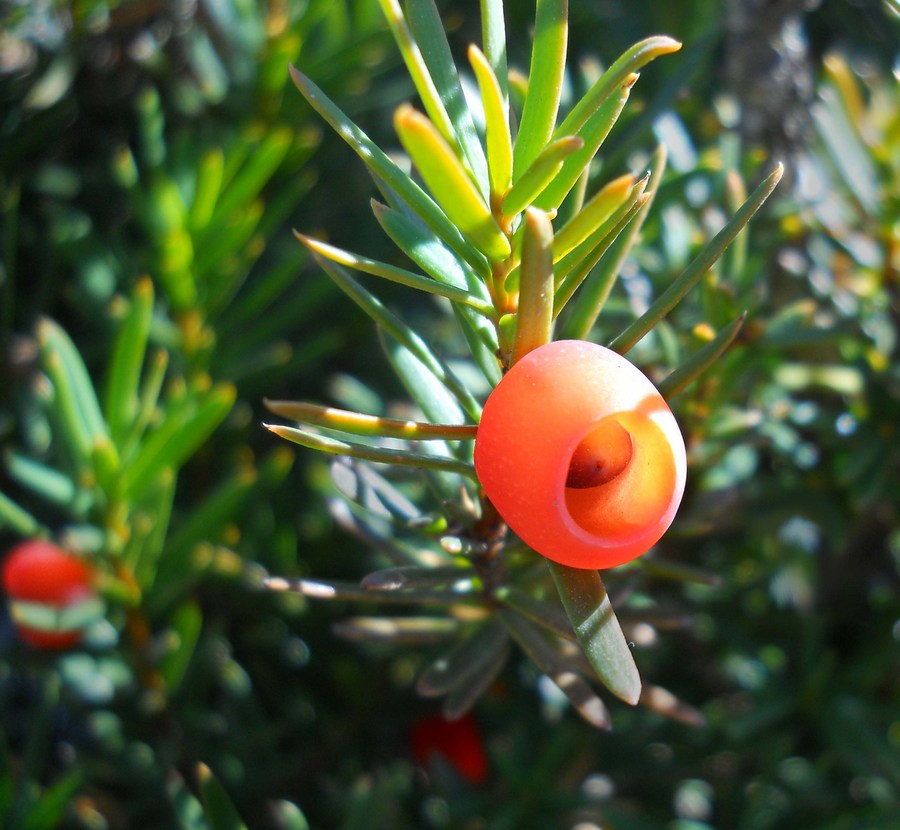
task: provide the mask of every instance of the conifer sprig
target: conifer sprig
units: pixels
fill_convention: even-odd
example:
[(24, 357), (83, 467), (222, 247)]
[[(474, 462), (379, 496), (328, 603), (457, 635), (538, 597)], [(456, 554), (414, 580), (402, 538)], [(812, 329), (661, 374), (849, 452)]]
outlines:
[[(268, 426), (283, 438), (322, 450), (406, 469), (417, 468), (426, 486), (440, 498), (441, 527), (453, 527), (454, 556), (447, 565), (447, 547), (433, 562), (435, 583), (420, 572), (415, 587), (387, 591), (378, 573), (362, 581), (364, 587), (319, 591), (312, 582), (277, 583), (277, 588), (363, 601), (402, 595), (404, 602), (454, 596), (440, 587), (457, 565), (469, 602), (477, 597), (487, 621), (475, 628), (463, 627), (460, 642), (421, 676), (420, 693), (446, 696), (446, 711), (457, 717), (475, 702), (471, 679), (495, 677), (513, 640), (557, 683), (583, 717), (598, 727), (610, 725), (605, 706), (585, 682), (582, 663), (615, 695), (633, 705), (641, 699), (641, 681), (599, 573), (552, 565), (539, 597), (535, 595), (535, 560), (511, 535), (484, 495), (471, 488), (471, 441), (476, 435), (485, 381), (493, 388), (513, 364), (556, 337), (587, 339), (634, 244), (665, 171), (665, 150), (658, 149), (645, 176), (621, 170), (594, 186), (595, 161), (623, 113), (644, 69), (656, 58), (679, 51), (681, 44), (665, 35), (647, 38), (620, 55), (573, 106), (561, 113), (568, 38), (568, 0), (538, 0), (530, 73), (520, 85), (524, 98), (518, 112), (511, 106), (502, 0), (483, 1), (483, 44), (470, 46), (467, 57), (480, 97), (483, 133), (476, 131), (434, 0), (381, 0), (381, 5), (419, 97), (419, 105), (402, 103), (394, 114), (395, 133), (413, 168), (407, 173), (308, 78), (292, 67), (290, 76), (306, 99), (359, 155), (380, 188), (384, 202), (372, 202), (376, 220), (413, 266), (391, 264), (297, 233), (327, 274), (376, 322), (392, 365), (424, 416), (409, 420), (370, 416), (302, 402), (271, 402), (268, 407), (298, 426)], [(780, 165), (738, 208), (735, 215), (648, 309), (610, 342), (613, 349), (626, 352), (673, 310), (728, 248), (782, 177)], [(472, 385), (439, 337), (417, 331), (348, 273), (348, 268), (447, 300), (481, 379)], [(357, 479), (351, 528), (384, 551), (432, 550), (433, 540), (417, 523), (395, 517), (387, 527), (366, 512), (362, 478)], [(457, 628), (415, 619), (407, 623), (360, 618), (340, 628), (348, 638), (408, 641), (410, 637), (458, 636)], [(735, 338), (742, 316), (670, 374), (664, 385), (671, 394), (679, 391), (710, 367)], [(580, 664), (569, 651), (575, 641), (585, 653)], [(550, 583), (560, 598), (550, 602), (544, 593)]]

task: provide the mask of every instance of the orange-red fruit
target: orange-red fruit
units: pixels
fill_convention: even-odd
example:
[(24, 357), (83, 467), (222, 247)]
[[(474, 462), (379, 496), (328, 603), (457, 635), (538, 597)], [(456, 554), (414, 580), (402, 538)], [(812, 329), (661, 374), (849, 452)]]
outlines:
[(484, 783), (489, 773), (488, 760), (477, 723), (470, 713), (457, 720), (451, 721), (440, 715), (433, 715), (422, 718), (413, 725), (410, 735), (410, 745), (413, 756), (419, 764), (426, 765), (433, 754), (441, 755), (464, 778), (474, 784)]
[(623, 357), (605, 347), (582, 341), (555, 341), (530, 352), (510, 369), (487, 399), (475, 441), (474, 464), (485, 493), (509, 527), (532, 549), (552, 560), (575, 568), (596, 569), (617, 566), (640, 556), (656, 543), (672, 522), (683, 495), (686, 477), (686, 456), (683, 438), (669, 407), (650, 380)]
[(32, 627), (17, 619), (16, 606), (40, 606), (52, 612), (60, 612), (93, 598), (94, 594), (91, 583), (91, 570), (85, 562), (49, 542), (42, 540), (30, 540), (16, 546), (8, 555), (3, 566), (3, 588), (12, 603), (13, 618), (20, 636), (24, 641), (37, 648), (52, 649), (66, 648), (79, 642), (83, 633), (81, 629), (61, 631)]

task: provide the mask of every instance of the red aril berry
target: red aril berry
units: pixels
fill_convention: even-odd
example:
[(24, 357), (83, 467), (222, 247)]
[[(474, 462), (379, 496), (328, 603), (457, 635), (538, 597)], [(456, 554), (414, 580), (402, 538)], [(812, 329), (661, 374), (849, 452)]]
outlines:
[(86, 626), (98, 616), (102, 607), (93, 590), (91, 569), (83, 560), (44, 540), (30, 540), (15, 546), (3, 563), (3, 587), (10, 600), (10, 613), (22, 640), (35, 647), (45, 649), (57, 649), (69, 647), (79, 642)]
[(420, 764), (425, 765), (433, 754), (441, 756), (464, 778), (475, 785), (481, 783), (487, 778), (489, 770), (487, 758), (478, 725), (470, 713), (457, 720), (449, 720), (439, 714), (422, 718), (413, 725), (410, 735), (410, 747), (414, 758)]
[(509, 370), (486, 401), (475, 444), (474, 463), (485, 494), (511, 529), (528, 545), (548, 559), (576, 568), (597, 569), (617, 566), (640, 556), (659, 540), (671, 523), (682, 498), (686, 479), (686, 454), (683, 438), (669, 407), (651, 381), (625, 358), (602, 346), (582, 341), (555, 341), (529, 352)]

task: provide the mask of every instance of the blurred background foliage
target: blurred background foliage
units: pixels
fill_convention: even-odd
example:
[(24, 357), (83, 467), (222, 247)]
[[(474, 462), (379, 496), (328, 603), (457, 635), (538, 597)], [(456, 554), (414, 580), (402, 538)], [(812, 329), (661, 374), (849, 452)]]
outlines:
[[(328, 135), (287, 80), (286, 63), (295, 62), (385, 147), (395, 147), (389, 115), (412, 92), (374, 0), (3, 0), (0, 4), (0, 540), (3, 548), (40, 532), (100, 561), (108, 612), (75, 651), (40, 654), (19, 643), (7, 617), (0, 633), (0, 825), (11, 828), (269, 827), (414, 828), (621, 828), (625, 830), (892, 830), (900, 825), (900, 484), (898, 347), (900, 242), (900, 24), (895, 3), (863, 0), (571, 4), (572, 98), (632, 42), (659, 30), (685, 41), (685, 50), (646, 71), (633, 106), (605, 145), (604, 172), (640, 171), (658, 140), (669, 150), (668, 174), (596, 335), (618, 331), (685, 265), (777, 157), (788, 163), (790, 182), (676, 313), (636, 347), (632, 356), (642, 367), (671, 366), (746, 310), (739, 339), (708, 375), (672, 400), (692, 453), (686, 506), (647, 567), (608, 575), (643, 674), (696, 707), (682, 722), (616, 705), (611, 735), (588, 729), (533, 666), (513, 660), (466, 726), (468, 766), (448, 746), (430, 759), (411, 735), (436, 709), (414, 695), (415, 674), (438, 654), (430, 648), (347, 644), (331, 632), (352, 609), (265, 591), (266, 574), (358, 579), (378, 558), (337, 526), (327, 461), (287, 451), (259, 429), (262, 396), (309, 396), (377, 413), (398, 397), (370, 328), (305, 258), (290, 229), (320, 232), (372, 255), (389, 250), (366, 209), (372, 183), (347, 149)], [(440, 3), (456, 54), (480, 37), (476, 3)], [(509, 3), (510, 64), (527, 69), (533, 6)], [(430, 308), (407, 311), (435, 325)], [(488, 771), (470, 774), (480, 751)]]

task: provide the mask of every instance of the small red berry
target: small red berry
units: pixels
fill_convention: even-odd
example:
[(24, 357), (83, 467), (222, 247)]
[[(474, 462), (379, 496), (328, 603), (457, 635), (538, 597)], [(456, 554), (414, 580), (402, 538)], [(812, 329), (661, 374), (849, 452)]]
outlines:
[(3, 587), (10, 600), (11, 615), (21, 638), (27, 643), (40, 649), (59, 649), (69, 647), (79, 642), (87, 623), (96, 616), (99, 602), (93, 590), (91, 569), (83, 560), (44, 540), (35, 539), (19, 544), (9, 553), (3, 565)]
[(575, 568), (596, 569), (617, 566), (640, 556), (656, 543), (671, 523), (682, 498), (686, 479), (686, 452), (680, 430), (666, 402), (648, 378), (623, 357), (605, 347), (582, 341), (555, 341), (534, 350), (513, 365), (487, 399), (477, 434), (474, 453), (476, 472), (488, 498), (511, 529), (530, 547), (549, 559)]
[(420, 719), (413, 725), (410, 736), (410, 744), (413, 757), (420, 765), (425, 765), (433, 754), (441, 756), (464, 778), (472, 784), (479, 784), (485, 781), (489, 773), (488, 761), (479, 729), (473, 716), (469, 714), (459, 719), (451, 721), (440, 715), (428, 716)]

